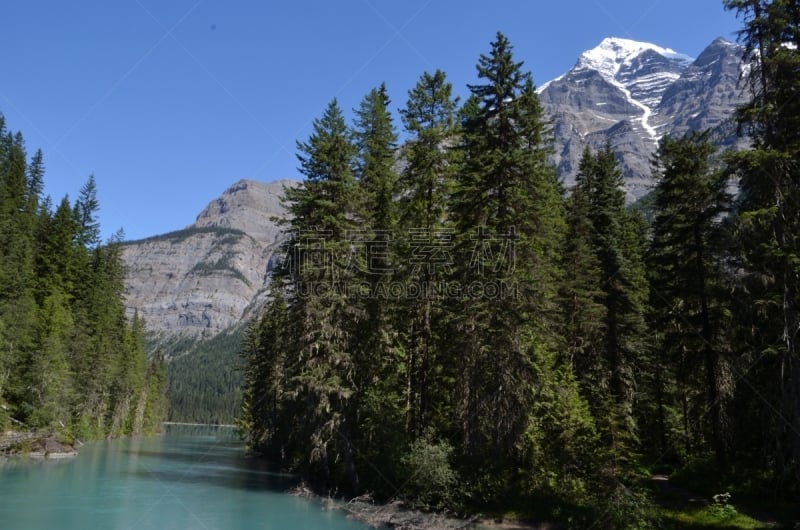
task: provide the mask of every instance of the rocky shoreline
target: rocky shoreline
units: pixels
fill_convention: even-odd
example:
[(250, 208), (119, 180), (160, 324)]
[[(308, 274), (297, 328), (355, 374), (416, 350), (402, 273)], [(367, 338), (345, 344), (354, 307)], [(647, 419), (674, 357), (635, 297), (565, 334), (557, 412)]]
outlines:
[(24, 432), (10, 432), (0, 433), (0, 457), (24, 457), (44, 459), (62, 459), (75, 457), (78, 453), (76, 448), (72, 444), (61, 441), (55, 434), (48, 434)]
[(530, 523), (522, 521), (500, 521), (477, 516), (467, 519), (445, 514), (424, 512), (410, 508), (400, 501), (395, 501), (385, 504), (376, 504), (370, 496), (361, 496), (345, 502), (319, 496), (306, 486), (302, 485), (290, 490), (291, 494), (321, 502), (327, 509), (343, 511), (351, 518), (375, 528), (389, 528), (398, 530), (550, 530), (555, 527), (547, 523)]

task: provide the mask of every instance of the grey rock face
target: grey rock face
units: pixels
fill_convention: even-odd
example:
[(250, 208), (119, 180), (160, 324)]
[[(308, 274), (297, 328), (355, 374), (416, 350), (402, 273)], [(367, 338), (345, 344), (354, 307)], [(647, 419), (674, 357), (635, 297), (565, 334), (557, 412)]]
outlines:
[(578, 170), (578, 162), (585, 146), (599, 149), (609, 141), (621, 160), (628, 199), (635, 200), (652, 189), (650, 161), (659, 140), (665, 134), (681, 136), (693, 130), (713, 129), (715, 141), (722, 146), (733, 145), (736, 141), (731, 118), (734, 109), (747, 99), (739, 86), (742, 48), (719, 37), (694, 60), (670, 50), (650, 44), (609, 37), (595, 48), (584, 53), (567, 73), (540, 88), (541, 102), (553, 120), (556, 150), (554, 161), (566, 186), (572, 186)]
[(284, 209), (280, 202), (283, 186), (289, 186), (296, 185), (295, 181), (285, 180), (267, 184), (249, 180), (240, 180), (227, 189), (222, 196), (211, 202), (198, 216), (193, 226), (198, 227), (211, 227), (234, 228), (242, 231), (259, 241), (269, 243), (275, 243), (280, 232), (275, 223), (271, 218), (277, 216), (281, 218), (284, 214)]
[(249, 180), (241, 180), (229, 188), (199, 214), (195, 223), (180, 231), (125, 244), (123, 256), (128, 270), (126, 304), (129, 315), (135, 311), (146, 320), (148, 330), (158, 335), (208, 338), (242, 321), (265, 302), (269, 271), (274, 264), (274, 254), (280, 242), (280, 229), (273, 218), (281, 218), (286, 214), (279, 200), (285, 186), (297, 185), (295, 181), (281, 181), (268, 184)]
[[(581, 153), (587, 144), (596, 149), (610, 142), (622, 161), (628, 199), (639, 198), (651, 189), (650, 160), (659, 138), (665, 134), (681, 135), (693, 130), (713, 129), (720, 146), (736, 142), (731, 117), (733, 109), (747, 98), (739, 87), (741, 47), (721, 39), (717, 39), (694, 60), (651, 44), (611, 38), (581, 55), (572, 70), (540, 88), (541, 100), (552, 121), (556, 142), (554, 160), (567, 187), (573, 185)], [(147, 320), (148, 330), (165, 337), (208, 338), (244, 321), (266, 302), (268, 274), (279, 258), (274, 254), (283, 236), (273, 218), (286, 216), (279, 199), (284, 187), (298, 184), (293, 180), (267, 184), (244, 179), (232, 185), (199, 214), (194, 224), (181, 231), (126, 244), (123, 255), (128, 268), (127, 303), (129, 315), (136, 311)]]
[(749, 96), (745, 91), (744, 83), (740, 82), (742, 48), (719, 37), (687, 68), (679, 79), (665, 90), (658, 108), (659, 125), (668, 130), (670, 134), (681, 135), (693, 130), (698, 130), (723, 128), (729, 130), (724, 136), (724, 141), (729, 145), (735, 140), (732, 134), (733, 130), (732, 109), (746, 101)]

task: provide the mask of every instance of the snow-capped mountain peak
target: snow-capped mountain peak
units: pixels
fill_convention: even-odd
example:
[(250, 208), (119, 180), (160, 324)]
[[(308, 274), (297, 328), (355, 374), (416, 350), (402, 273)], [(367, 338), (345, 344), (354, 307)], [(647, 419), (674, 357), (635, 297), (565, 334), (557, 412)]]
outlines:
[(559, 150), (552, 158), (567, 185), (572, 183), (579, 168), (579, 161), (585, 147), (601, 148), (609, 142), (622, 161), (628, 197), (632, 199), (642, 196), (652, 185), (650, 159), (662, 135), (681, 136), (692, 130), (713, 129), (722, 141), (732, 144), (738, 140), (728, 124), (734, 108), (743, 101), (743, 91), (736, 86), (740, 77), (742, 48), (719, 38), (703, 50), (696, 60), (666, 47), (617, 37), (604, 38), (596, 47), (582, 53), (572, 68), (539, 88), (541, 102), (554, 121), (554, 133)]
[(583, 52), (579, 58), (576, 68), (585, 68), (597, 71), (607, 79), (614, 79), (623, 66), (630, 63), (643, 52), (651, 50), (666, 58), (688, 63), (692, 62), (693, 58), (668, 48), (664, 48), (654, 44), (616, 37), (607, 37), (593, 49)]

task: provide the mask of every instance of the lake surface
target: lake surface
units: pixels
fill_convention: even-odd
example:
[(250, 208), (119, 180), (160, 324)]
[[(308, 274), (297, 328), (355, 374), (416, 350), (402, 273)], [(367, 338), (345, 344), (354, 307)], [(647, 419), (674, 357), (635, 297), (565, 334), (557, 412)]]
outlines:
[(90, 443), (80, 448), (78, 457), (70, 460), (52, 460), (11, 459), (0, 463), (0, 530), (90, 530), (142, 529), (165, 530), (304, 529), (362, 530), (369, 527), (348, 519), (339, 511), (325, 510), (320, 504), (283, 493), (292, 482), (291, 478), (274, 472), (263, 462), (245, 457), (242, 445), (231, 428), (169, 426), (164, 436)]

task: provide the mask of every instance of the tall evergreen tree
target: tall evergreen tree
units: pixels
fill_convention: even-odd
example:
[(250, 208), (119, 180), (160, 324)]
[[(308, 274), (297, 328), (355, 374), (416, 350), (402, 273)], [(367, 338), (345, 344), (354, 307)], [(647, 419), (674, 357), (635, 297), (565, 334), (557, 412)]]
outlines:
[(358, 150), (356, 164), (356, 177), (364, 194), (364, 208), (363, 215), (373, 230), (384, 231), (392, 229), (396, 220), (395, 196), (397, 189), (397, 175), (394, 170), (397, 137), (389, 108), (390, 101), (385, 84), (372, 90), (365, 96), (357, 110), (354, 130), (355, 144)]
[(90, 175), (86, 182), (82, 187), (74, 207), (74, 214), (78, 229), (77, 238), (78, 245), (82, 247), (93, 248), (97, 246), (100, 242), (100, 226), (97, 218), (97, 214), (99, 210), (99, 202), (97, 198), (97, 190), (96, 181), (94, 175)]
[(287, 309), (280, 279), (273, 279), (271, 285), (272, 298), (261, 318), (252, 323), (244, 342), (243, 354), (246, 362), (242, 408), (242, 412), (239, 418), (239, 425), (246, 434), (248, 447), (256, 451), (279, 457), (289, 442), (287, 436), (290, 431), (285, 425), (292, 415), (286, 395), (291, 390), (287, 378), (288, 354), (288, 345), (286, 331), (289, 326), (287, 320)]
[(40, 218), (38, 240), (38, 251), (36, 257), (36, 275), (38, 279), (37, 296), (42, 299), (54, 289), (59, 289), (68, 295), (71, 303), (76, 293), (76, 278), (78, 265), (75, 261), (77, 229), (69, 199), (65, 195), (52, 215), (48, 213)]
[(30, 162), (27, 169), (27, 201), (26, 210), (33, 214), (38, 213), (39, 203), (42, 198), (42, 194), (44, 190), (44, 174), (45, 170), (43, 154), (41, 150), (37, 150)]
[(609, 431), (613, 458), (621, 463), (633, 457), (638, 437), (634, 408), (636, 399), (636, 372), (640, 369), (647, 352), (645, 313), (648, 294), (642, 251), (644, 235), (638, 227), (637, 214), (626, 210), (621, 168), (609, 144), (594, 156), (591, 196), (591, 219), (595, 237), (595, 246), (602, 274), (603, 303), (606, 309), (605, 332), (602, 346), (609, 373), (610, 409), (606, 410), (605, 419), (610, 420)]
[(439, 426), (446, 425), (452, 414), (451, 392), (447, 381), (452, 380), (454, 363), (452, 358), (441, 358), (446, 349), (434, 330), (444, 329), (444, 303), (435, 292), (437, 285), (446, 280), (448, 262), (421, 263), (416, 257), (425, 251), (424, 246), (435, 248), (440, 241), (444, 253), (452, 239), (452, 226), (448, 218), (448, 204), (459, 163), (457, 110), (458, 100), (452, 96), (452, 87), (441, 70), (432, 74), (425, 72), (409, 92), (405, 108), (400, 111), (408, 138), (403, 154), (405, 162), (400, 178), (400, 222), (398, 226), (398, 255), (405, 257), (396, 264), (398, 279), (419, 290), (419, 296), (407, 297), (402, 309), (405, 375), (406, 431), (421, 434), (432, 426), (434, 414)]
[(0, 405), (0, 423), (4, 427), (13, 420), (15, 426), (54, 429), (83, 438), (159, 430), (164, 411), (163, 364), (153, 366), (153, 389), (161, 395), (153, 395), (150, 421), (145, 423), (144, 388), (148, 370), (139, 324), (135, 321), (130, 329), (123, 313), (124, 273), (118, 239), (99, 246), (98, 205), (94, 178), (90, 177), (74, 207), (64, 197), (55, 212), (51, 212), (50, 200), (41, 198), (44, 179), (43, 154), (38, 150), (28, 163), (23, 136), (8, 132), (0, 115)]
[(567, 231), (563, 261), (565, 275), (562, 286), (562, 303), (564, 307), (564, 336), (567, 355), (584, 394), (590, 402), (596, 406), (604, 401), (604, 392), (610, 377), (603, 346), (606, 329), (607, 310), (604, 301), (604, 292), (603, 272), (597, 250), (597, 236), (592, 220), (593, 197), (595, 170), (595, 157), (587, 145), (581, 158), (575, 185), (567, 203)]
[[(398, 213), (397, 134), (389, 108), (390, 103), (385, 84), (367, 93), (356, 113), (354, 132), (357, 150), (356, 173), (364, 207), (359, 228), (354, 234), (351, 266), (368, 296), (350, 299), (350, 307), (364, 315), (351, 339), (357, 371), (356, 385), (360, 390), (353, 396), (352, 405), (358, 411), (359, 433), (354, 443), (362, 457), (389, 467), (391, 460), (399, 460), (399, 451), (404, 448), (405, 438), (401, 435), (403, 418), (397, 385), (402, 363), (397, 330), (399, 300), (389, 295), (388, 287), (394, 280), (397, 266)], [(373, 481), (366, 486), (375, 492), (386, 488), (385, 481)]]
[(313, 131), (307, 142), (298, 143), (300, 170), (306, 179), (296, 188), (286, 189), (285, 195), (290, 216), (289, 227), (293, 235), (288, 244), (288, 265), (293, 281), (289, 318), (292, 325), (291, 357), (295, 360), (290, 373), (294, 398), (302, 406), (294, 411), (306, 419), (302, 427), (303, 435), (296, 438), (309, 440), (308, 446), (296, 448), (309, 460), (304, 464), (311, 474), (325, 480), (348, 476), (351, 489), (359, 489), (353, 442), (357, 437), (357, 425), (353, 408), (357, 376), (352, 347), (355, 322), (364, 316), (349, 300), (348, 291), (354, 287), (354, 274), (350, 264), (351, 245), (347, 238), (357, 228), (356, 217), (359, 211), (358, 196), (354, 171), (355, 146), (338, 103), (333, 99), (320, 119), (314, 120)]
[[(568, 348), (585, 397), (589, 401), (610, 456), (619, 471), (633, 459), (638, 448), (638, 437), (635, 409), (638, 396), (635, 374), (644, 371), (647, 354), (645, 312), (648, 292), (644, 268), (644, 228), (636, 213), (626, 210), (621, 170), (611, 147), (607, 146), (594, 154), (587, 148), (583, 153), (576, 185), (569, 203), (570, 238), (565, 256), (570, 262), (563, 290), (566, 296)], [(575, 269), (576, 263), (587, 269)]]
[[(677, 381), (678, 405), (685, 417), (682, 425), (692, 428), (709, 418), (707, 431), (721, 471), (725, 469), (727, 452), (728, 404), (733, 391), (727, 366), (729, 359), (726, 332), (729, 301), (726, 296), (723, 226), (724, 216), (730, 209), (731, 198), (727, 192), (727, 177), (722, 173), (711, 168), (710, 160), (715, 151), (705, 135), (696, 134), (680, 139), (665, 137), (661, 140), (653, 168), (658, 182), (655, 193), (653, 233), (649, 258), (653, 290), (652, 299), (656, 328), (660, 330), (662, 364), (672, 367)], [(694, 432), (682, 432), (683, 443), (671, 448), (685, 451), (696, 439)], [(701, 404), (694, 403), (693, 389), (698, 387), (704, 390)], [(704, 374), (702, 382), (696, 380), (698, 374)]]
[(409, 92), (406, 106), (400, 112), (406, 132), (409, 136), (403, 152), (406, 163), (401, 175), (402, 194), (400, 201), (402, 212), (402, 225), (407, 228), (418, 228), (444, 226), (448, 213), (447, 202), (452, 193), (455, 175), (459, 168), (459, 153), (456, 148), (459, 131), (457, 118), (458, 98), (452, 96), (452, 87), (444, 72), (437, 70), (433, 74), (425, 72)]
[(791, 479), (795, 485), (800, 483), (800, 354), (798, 347), (798, 330), (800, 326), (800, 164), (800, 103), (797, 96), (800, 73), (800, 2), (793, 0), (725, 0), (724, 5), (744, 18), (744, 27), (739, 36), (745, 46), (744, 60), (751, 65), (748, 75), (751, 100), (738, 111), (739, 123), (748, 129), (753, 140), (753, 149), (733, 154), (729, 159), (731, 172), (739, 177), (741, 193), (737, 224), (738, 240), (741, 248), (742, 286), (749, 299), (740, 318), (749, 324), (750, 333), (744, 358), (756, 366), (753, 377), (759, 380), (752, 400), (763, 404), (762, 416), (772, 421), (764, 421), (763, 444), (771, 449), (762, 453), (769, 456), (761, 465), (773, 470), (780, 480)]
[[(451, 346), (459, 353), (461, 388), (458, 416), (463, 452), (476, 466), (476, 470), (503, 482), (512, 478), (504, 473), (528, 450), (521, 441), (530, 425), (535, 389), (543, 386), (537, 362), (556, 346), (558, 254), (564, 229), (563, 202), (560, 187), (548, 158), (551, 151), (550, 134), (531, 77), (513, 57), (511, 43), (499, 32), (488, 55), (481, 55), (476, 69), (483, 84), (468, 86), (474, 98), (472, 111), (465, 115), (463, 144), (465, 165), (457, 183), (452, 214), (459, 241), (456, 251), (467, 254), (456, 263), (455, 276), (462, 285), (510, 286), (514, 291), (505, 295), (468, 297), (458, 300), (453, 310), (462, 317), (454, 322), (453, 336), (459, 339)], [(495, 495), (511, 483), (507, 483), (489, 495)], [(483, 466), (480, 462), (492, 462), (493, 469)]]

